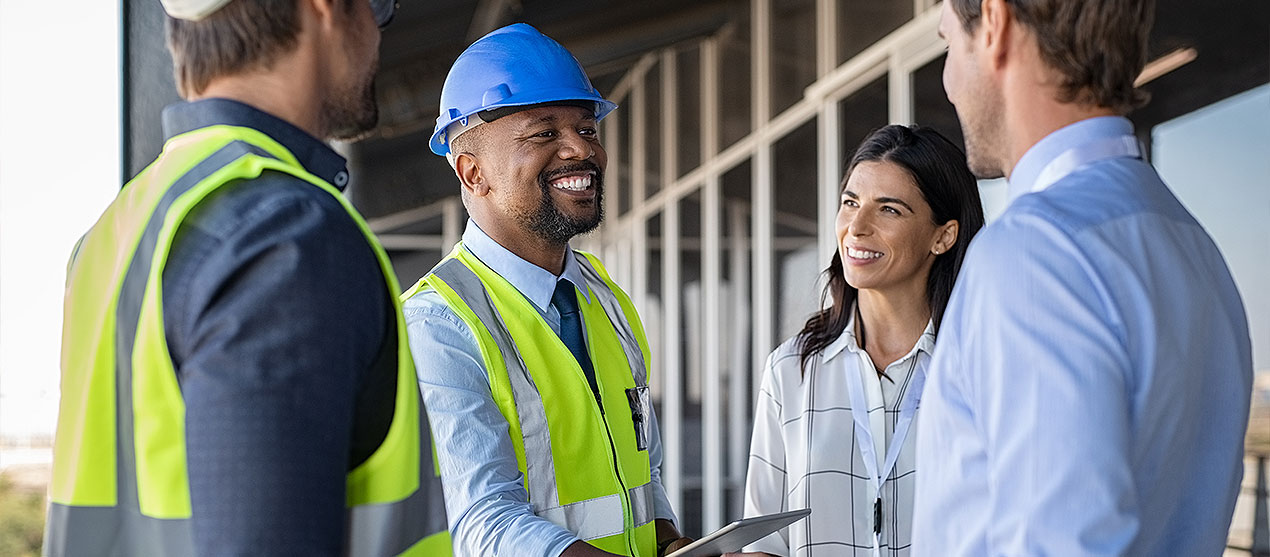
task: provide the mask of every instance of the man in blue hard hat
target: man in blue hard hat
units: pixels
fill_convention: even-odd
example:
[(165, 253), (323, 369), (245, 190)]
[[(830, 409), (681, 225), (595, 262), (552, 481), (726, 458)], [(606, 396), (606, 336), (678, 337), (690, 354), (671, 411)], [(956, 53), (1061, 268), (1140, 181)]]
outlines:
[(448, 158), (460, 183), (462, 199), (471, 217), (460, 245), (403, 296), (410, 343), (434, 431), (456, 555), (483, 556), (663, 555), (690, 542), (680, 536), (660, 478), (661, 444), (648, 390), (649, 354), (643, 328), (628, 296), (612, 281), (597, 257), (570, 249), (570, 240), (600, 224), (606, 154), (597, 134), (597, 122), (616, 107), (594, 89), (577, 61), (559, 44), (523, 23), (493, 31), (470, 46), (456, 61), (445, 82), (431, 150)]

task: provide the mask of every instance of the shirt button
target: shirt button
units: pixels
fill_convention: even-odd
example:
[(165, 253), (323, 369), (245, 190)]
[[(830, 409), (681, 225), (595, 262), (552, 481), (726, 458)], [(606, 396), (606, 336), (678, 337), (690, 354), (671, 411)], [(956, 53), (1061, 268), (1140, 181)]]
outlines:
[(333, 182), (334, 185), (341, 188), (347, 185), (349, 178), (348, 172), (346, 170), (342, 170), (335, 175)]

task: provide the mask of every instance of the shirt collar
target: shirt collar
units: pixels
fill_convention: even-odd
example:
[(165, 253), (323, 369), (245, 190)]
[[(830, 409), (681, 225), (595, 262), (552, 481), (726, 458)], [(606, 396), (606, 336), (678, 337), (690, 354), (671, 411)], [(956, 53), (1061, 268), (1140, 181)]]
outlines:
[(227, 99), (211, 98), (190, 102), (183, 102), (168, 106), (162, 113), (163, 128), (166, 139), (198, 129), (216, 125), (226, 125), (252, 128), (266, 134), (287, 149), (307, 171), (335, 186), (342, 191), (348, 185), (349, 175), (345, 159), (326, 144), (291, 124), (281, 119), (243, 103)]
[(1118, 116), (1102, 116), (1083, 120), (1070, 124), (1051, 133), (1029, 148), (1014, 167), (1008, 179), (1008, 197), (1012, 200), (1031, 191), (1038, 178), (1048, 164), (1070, 149), (1105, 138), (1134, 133), (1132, 123), (1126, 118)]
[(563, 272), (559, 277), (540, 267), (523, 259), (501, 245), (487, 235), (473, 220), (469, 219), (462, 240), (464, 247), (491, 269), (509, 282), (540, 310), (545, 310), (550, 304), (558, 280), (568, 280), (580, 291), (588, 303), (590, 303), (590, 293), (572, 249), (566, 249)]
[[(848, 322), (842, 334), (825, 348), (823, 352), (823, 359), (827, 361), (835, 357), (844, 350), (849, 350), (854, 353), (864, 352), (858, 344), (854, 333), (855, 323), (855, 313), (853, 305)], [(935, 342), (935, 337), (933, 325), (933, 321), (928, 321), (926, 328), (911, 351), (899, 361), (905, 360), (919, 351), (932, 355)]]

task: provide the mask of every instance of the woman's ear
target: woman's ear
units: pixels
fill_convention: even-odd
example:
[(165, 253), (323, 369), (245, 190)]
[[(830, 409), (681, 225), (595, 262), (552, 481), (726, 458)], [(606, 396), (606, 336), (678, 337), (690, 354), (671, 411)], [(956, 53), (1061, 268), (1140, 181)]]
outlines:
[(935, 240), (931, 248), (931, 253), (935, 255), (939, 255), (947, 252), (954, 246), (958, 238), (959, 224), (957, 220), (950, 220), (938, 228), (935, 235)]

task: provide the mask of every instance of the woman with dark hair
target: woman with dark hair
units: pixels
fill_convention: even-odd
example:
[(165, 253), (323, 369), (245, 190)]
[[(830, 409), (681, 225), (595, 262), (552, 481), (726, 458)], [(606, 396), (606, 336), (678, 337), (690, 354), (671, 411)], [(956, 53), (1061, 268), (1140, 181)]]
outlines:
[(836, 225), (838, 248), (828, 269), (822, 304), (832, 297), (830, 306), (812, 316), (799, 334), (783, 343), (769, 356), (760, 391), (745, 491), (745, 516), (752, 516), (811, 507), (810, 517), (747, 547), (747, 551), (777, 555), (909, 555), (914, 480), (915, 412), (940, 323), (967, 247), (985, 221), (976, 184), (959, 149), (931, 128), (890, 125), (873, 132), (855, 152), (844, 179)]

